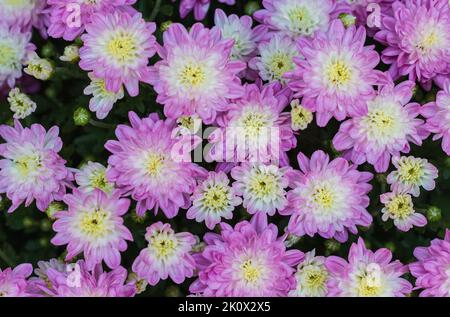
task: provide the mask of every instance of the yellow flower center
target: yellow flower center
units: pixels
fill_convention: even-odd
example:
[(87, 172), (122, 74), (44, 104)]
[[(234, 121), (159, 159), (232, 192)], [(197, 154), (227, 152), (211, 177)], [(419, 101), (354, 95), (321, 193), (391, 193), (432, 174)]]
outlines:
[(329, 209), (333, 206), (334, 202), (334, 193), (328, 188), (324, 186), (322, 187), (317, 187), (315, 191), (312, 196), (314, 202), (322, 208), (325, 209)]
[(426, 53), (430, 50), (434, 48), (438, 43), (439, 45), (439, 37), (435, 30), (429, 30), (422, 36), (421, 37), (416, 45), (416, 48), (422, 53)]
[(262, 275), (261, 268), (253, 263), (252, 260), (246, 260), (241, 266), (242, 271), (244, 280), (248, 283), (254, 284), (258, 282)]
[(382, 290), (381, 275), (382, 274), (381, 269), (378, 264), (374, 263), (370, 263), (367, 267), (364, 273), (360, 278), (358, 288), (358, 292), (360, 296), (365, 297), (371, 297), (378, 296)]
[(246, 136), (249, 137), (255, 137), (259, 136), (263, 129), (268, 126), (268, 121), (266, 115), (263, 113), (252, 112), (245, 114), (241, 120), (242, 125), (245, 131)]
[(171, 256), (176, 248), (178, 244), (177, 240), (170, 236), (161, 233), (157, 233), (150, 237), (149, 242), (149, 248), (155, 253), (156, 257), (160, 259), (164, 259)]
[(131, 61), (137, 57), (137, 44), (135, 38), (131, 35), (123, 31), (118, 33), (107, 43), (107, 51), (114, 59), (120, 63), (126, 63)]
[(406, 194), (398, 194), (386, 205), (387, 209), (391, 215), (392, 214), (395, 218), (402, 219), (404, 219), (408, 217), (412, 214), (414, 213), (414, 206), (410, 195)]
[(200, 65), (196, 64), (187, 64), (182, 70), (179, 75), (180, 77), (180, 81), (184, 86), (191, 87), (195, 87), (199, 86), (203, 84), (206, 76), (204, 68)]
[(9, 6), (24, 7), (31, 4), (30, 1), (31, 0), (4, 0), (3, 2), (7, 5)]
[(18, 62), (16, 59), (16, 55), (14, 49), (9, 45), (4, 43), (0, 43), (0, 66), (4, 66), (18, 68)]
[(148, 173), (149, 174), (153, 177), (160, 175), (163, 169), (165, 159), (163, 155), (159, 154), (153, 153), (148, 156), (146, 163), (146, 169)]
[(384, 135), (388, 135), (395, 127), (395, 120), (392, 116), (381, 110), (376, 110), (374, 111), (369, 111), (368, 115), (365, 117), (365, 121), (372, 131), (376, 131)]
[(269, 196), (276, 192), (279, 186), (278, 181), (276, 175), (270, 173), (266, 173), (258, 172), (251, 180), (249, 186), (250, 192), (258, 198), (264, 198)]
[(15, 165), (17, 169), (21, 176), (25, 177), (30, 176), (31, 173), (36, 172), (39, 168), (43, 167), (42, 162), (40, 155), (36, 154), (30, 154), (32, 155), (25, 156), (15, 161)]
[(103, 190), (109, 190), (111, 186), (111, 184), (107, 181), (105, 171), (95, 171), (97, 172), (93, 172), (90, 178), (91, 187), (96, 188)]
[(352, 72), (349, 66), (344, 62), (340, 60), (333, 62), (328, 66), (327, 71), (328, 81), (335, 87), (339, 88), (347, 84), (351, 80), (352, 76)]
[(201, 201), (203, 206), (215, 212), (220, 212), (229, 205), (228, 194), (229, 190), (221, 185), (214, 185), (207, 190), (203, 195)]
[(85, 215), (81, 218), (80, 229), (83, 233), (83, 234), (95, 239), (101, 238), (109, 234), (110, 230), (108, 224), (108, 213), (101, 209), (97, 209), (92, 212), (85, 212)]
[(289, 71), (293, 70), (294, 66), (293, 60), (292, 59), (288, 54), (279, 52), (281, 53), (274, 54), (271, 59), (268, 65), (269, 69), (272, 74), (273, 78), (277, 80), (281, 80), (284, 74)]
[(292, 129), (296, 131), (297, 130), (303, 130), (307, 128), (308, 124), (312, 122), (313, 118), (313, 113), (304, 107), (299, 104), (297, 99), (297, 102), (293, 104), (291, 112), (291, 121)]
[[(305, 285), (304, 286), (310, 289), (316, 289), (324, 287), (328, 275), (326, 271), (327, 270), (321, 269), (319, 267), (309, 266), (311, 267), (306, 267), (302, 270), (304, 275), (302, 280)], [(301, 284), (300, 287), (302, 286)]]
[(413, 183), (417, 183), (421, 180), (424, 175), (423, 165), (422, 164), (419, 160), (405, 160), (400, 163), (398, 170), (400, 179), (404, 182)]

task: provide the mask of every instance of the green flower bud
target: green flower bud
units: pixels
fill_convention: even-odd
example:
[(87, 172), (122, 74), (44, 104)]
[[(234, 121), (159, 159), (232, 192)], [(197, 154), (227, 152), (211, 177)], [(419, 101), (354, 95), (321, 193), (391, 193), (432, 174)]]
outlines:
[(59, 211), (64, 210), (64, 206), (62, 203), (58, 202), (52, 202), (48, 207), (45, 212), (49, 218), (53, 220), (54, 219), (54, 214)]
[(160, 28), (161, 32), (165, 32), (170, 26), (173, 22), (170, 20), (166, 20), (168, 21), (164, 21), (160, 26)]
[(343, 13), (339, 15), (339, 19), (341, 20), (345, 27), (348, 27), (352, 25), (355, 25), (356, 21), (356, 17), (350, 14)]
[(179, 287), (172, 285), (167, 288), (165, 294), (168, 297), (180, 297), (181, 295), (181, 293)]
[(340, 243), (335, 240), (329, 240), (325, 241), (325, 246), (327, 250), (328, 251), (332, 253), (338, 251), (340, 248)]
[(41, 50), (41, 54), (42, 56), (47, 58), (51, 57), (55, 54), (55, 50), (54, 46), (51, 42), (47, 42), (42, 48)]
[(426, 215), (429, 221), (432, 222), (436, 222), (442, 219), (441, 209), (435, 206), (430, 206), (427, 210)]
[(90, 111), (82, 107), (79, 107), (74, 111), (73, 118), (75, 125), (80, 126), (84, 126), (88, 124), (90, 119), (91, 115)]
[(140, 224), (144, 223), (147, 217), (147, 213), (146, 213), (142, 216), (137, 215), (136, 210), (134, 210), (132, 214), (132, 219), (135, 223)]
[(254, 12), (260, 9), (260, 5), (255, 1), (250, 1), (245, 5), (244, 10), (247, 15), (253, 15)]

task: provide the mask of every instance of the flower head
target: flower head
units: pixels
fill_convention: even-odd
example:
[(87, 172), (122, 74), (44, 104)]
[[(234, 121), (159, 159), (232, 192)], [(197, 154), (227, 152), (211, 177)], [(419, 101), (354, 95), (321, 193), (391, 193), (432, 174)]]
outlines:
[[(137, 0), (93, 0), (88, 1), (84, 0), (47, 0), (48, 6), (49, 6), (47, 10), (49, 16), (48, 20), (48, 33), (51, 37), (58, 38), (62, 38), (67, 41), (72, 41), (78, 36), (82, 34), (85, 30), (87, 25), (92, 22), (93, 16), (97, 13), (104, 15), (116, 12), (128, 12), (133, 13), (136, 11), (131, 7)], [(78, 17), (74, 13), (79, 13)]]
[(107, 173), (108, 180), (113, 182), (126, 193), (130, 194), (133, 199), (137, 201), (137, 213), (141, 216), (148, 210), (154, 209), (156, 213), (160, 207), (168, 218), (172, 218), (177, 215), (179, 208), (188, 208), (190, 204), (190, 196), (195, 188), (197, 179), (206, 176), (206, 170), (191, 162), (190, 151), (197, 146), (200, 141), (198, 137), (188, 135), (174, 136), (176, 123), (169, 119), (164, 121), (159, 119), (157, 114), (152, 114), (147, 118), (141, 119), (133, 112), (129, 112), (129, 118), (132, 126), (119, 125), (116, 130), (117, 141), (109, 140), (105, 146), (112, 154), (108, 160), (110, 167)]
[(306, 0), (263, 0), (264, 9), (258, 11), (254, 13), (255, 19), (262, 23), (267, 24), (273, 31), (280, 31), (294, 38), (299, 37), (314, 36), (317, 31), (325, 31), (328, 27), (332, 11), (334, 6), (332, 0), (318, 0), (314, 1)]
[(75, 179), (79, 187), (79, 190), (86, 192), (91, 192), (96, 189), (100, 189), (106, 193), (112, 192), (114, 188), (114, 184), (107, 180), (106, 175), (107, 168), (100, 163), (88, 161), (87, 163), (82, 166), (79, 170), (75, 170)]
[(139, 81), (149, 82), (150, 78), (149, 66), (148, 65), (149, 59), (156, 53), (156, 39), (153, 34), (157, 26), (153, 23), (146, 23), (141, 14), (137, 13), (133, 14), (117, 11), (110, 14), (95, 14), (92, 18), (92, 22), (86, 26), (86, 34), (80, 36), (84, 44), (79, 50), (80, 56), (80, 66), (83, 70), (93, 71), (94, 77), (105, 80), (105, 88), (109, 91), (119, 94), (123, 84), (131, 96), (136, 96), (139, 92)]
[(54, 126), (47, 132), (43, 126), (39, 124), (34, 124), (29, 128), (25, 128), (16, 120), (13, 127), (5, 125), (0, 125), (0, 135), (6, 142), (0, 146), (0, 188), (0, 193), (6, 193), (7, 197), (12, 201), (12, 205), (7, 212), (12, 212), (21, 204), (25, 201), (25, 206), (29, 206), (35, 199), (38, 210), (44, 211), (53, 200), (61, 200), (73, 177), (69, 170), (65, 166), (65, 161), (58, 154), (62, 147), (62, 141), (58, 136), (59, 128)]
[(296, 70), (285, 76), (289, 79), (288, 85), (296, 93), (294, 97), (302, 97), (302, 104), (307, 108), (317, 113), (317, 121), (319, 126), (325, 126), (332, 117), (342, 121), (347, 116), (364, 112), (366, 101), (371, 99), (375, 93), (373, 86), (385, 81), (385, 75), (381, 72), (374, 69), (379, 64), (379, 57), (373, 46), (364, 46), (366, 35), (365, 28), (352, 26), (345, 28), (340, 20), (333, 20), (327, 32), (320, 32), (312, 39), (298, 39), (298, 48), (303, 58), (293, 58), (297, 65)]
[(405, 75), (409, 75), (410, 80), (417, 80), (431, 87), (431, 80), (437, 75), (448, 75), (450, 71), (450, 12), (448, 0), (407, 0), (405, 1), (397, 1), (392, 4), (393, 15), (383, 16), (380, 31), (375, 35), (375, 39), (388, 46), (382, 53), (383, 63), (391, 65), (390, 72), (394, 80)]
[(101, 265), (96, 265), (91, 271), (83, 260), (80, 260), (72, 264), (66, 264), (64, 270), (59, 266), (54, 266), (50, 267), (45, 270), (45, 281), (39, 282), (34, 281), (35, 285), (41, 292), (47, 296), (56, 297), (131, 297), (135, 295), (136, 291), (136, 287), (134, 283), (127, 283), (127, 270), (120, 266), (109, 272), (104, 272)]
[(249, 67), (257, 71), (262, 79), (269, 82), (278, 81), (285, 83), (284, 75), (289, 72), (294, 70), (295, 66), (293, 58), (299, 55), (294, 41), (290, 38), (284, 35), (277, 33), (272, 36), (270, 40), (261, 42), (258, 46), (258, 56), (249, 61)]
[(313, 236), (317, 233), (327, 239), (333, 238), (344, 243), (348, 237), (348, 231), (357, 234), (357, 225), (368, 227), (372, 222), (372, 218), (366, 209), (369, 204), (368, 192), (373, 188), (368, 182), (372, 179), (372, 174), (368, 172), (359, 172), (354, 165), (349, 164), (347, 160), (338, 157), (330, 162), (329, 156), (322, 151), (315, 151), (309, 160), (302, 152), (298, 156), (298, 163), (302, 172), (290, 173), (290, 187), (294, 189), (287, 194), (288, 206), (280, 213), (284, 215), (291, 215), (288, 227), (289, 232), (299, 236), (307, 235)]
[(404, 192), (393, 192), (389, 193), (386, 193), (380, 196), (380, 200), (386, 206), (381, 210), (382, 214), (382, 220), (386, 221), (389, 219), (393, 219), (395, 226), (400, 230), (405, 232), (410, 230), (413, 226), (422, 227), (426, 225), (427, 221), (425, 216), (415, 211), (411, 196)]
[(279, 82), (262, 86), (255, 84), (246, 84), (245, 89), (245, 96), (234, 101), (228, 112), (217, 120), (220, 128), (209, 138), (212, 145), (209, 155), (213, 159), (219, 162), (242, 162), (263, 163), (272, 162), (278, 164), (285, 165), (289, 163), (286, 152), (296, 146), (296, 139), (291, 128), (289, 112), (282, 112), (288, 102), (287, 89), (281, 89)]
[(295, 274), (297, 285), (296, 289), (289, 292), (289, 296), (298, 297), (325, 297), (327, 294), (327, 283), (329, 278), (329, 274), (325, 264), (326, 258), (322, 256), (315, 256), (315, 250), (306, 253), (304, 259), (297, 267), (297, 271)]
[(263, 213), (273, 216), (277, 210), (281, 210), (285, 208), (287, 204), (286, 193), (286, 188), (288, 187), (289, 181), (286, 174), (290, 169), (289, 167), (280, 168), (275, 165), (253, 164), (243, 163), (239, 166), (234, 167), (231, 171), (232, 177), (236, 180), (233, 184), (233, 188), (238, 195), (243, 197), (243, 205), (250, 214)]
[(157, 101), (164, 105), (164, 112), (167, 117), (174, 119), (184, 115), (198, 114), (206, 124), (212, 123), (216, 118), (217, 113), (228, 110), (229, 99), (239, 98), (244, 92), (237, 74), (245, 68), (245, 63), (236, 60), (232, 62), (231, 55), (234, 41), (230, 39), (222, 39), (220, 29), (216, 27), (210, 30), (199, 23), (194, 24), (189, 32), (180, 24), (174, 22), (163, 35), (164, 46), (157, 51), (162, 60), (156, 63), (151, 71), (150, 82), (158, 94)]
[(390, 173), (387, 178), (387, 182), (391, 185), (391, 190), (409, 193), (416, 197), (420, 196), (420, 187), (422, 187), (429, 192), (435, 188), (435, 180), (438, 176), (438, 169), (435, 167), (425, 159), (420, 158), (416, 158), (412, 156), (403, 156), (401, 157), (394, 157), (392, 161), (397, 170)]
[(444, 84), (443, 90), (439, 91), (436, 98), (436, 101), (427, 104), (423, 106), (421, 113), (423, 116), (427, 118), (425, 129), (430, 132), (435, 134), (432, 139), (436, 140), (442, 138), (442, 148), (446, 154), (450, 156), (450, 80), (447, 80)]
[(195, 256), (199, 272), (198, 279), (190, 287), (190, 291), (195, 294), (200, 294), (204, 296), (217, 296), (240, 297), (244, 296), (257, 297), (264, 297), (287, 296), (288, 292), (295, 288), (294, 267), (303, 259), (303, 253), (297, 250), (286, 250), (283, 242), (284, 238), (277, 238), (278, 231), (275, 225), (261, 226), (244, 221), (237, 224), (234, 228), (225, 223), (221, 224), (221, 235), (208, 233), (204, 239), (207, 245), (203, 251)]
[(31, 53), (31, 54), (26, 62), (26, 68), (24, 68), (24, 72), (29, 75), (34, 77), (37, 79), (45, 81), (49, 79), (53, 73), (54, 69), (53, 66), (49, 60), (44, 58), (40, 58), (35, 52)]
[(7, 268), (3, 270), (0, 269), (0, 297), (28, 297), (32, 295), (29, 291), (29, 285), (27, 279), (32, 273), (33, 269), (31, 264), (26, 263), (19, 265), (13, 269), (11, 268)]
[(417, 261), (409, 265), (410, 272), (416, 279), (416, 289), (422, 289), (420, 296), (427, 297), (450, 297), (450, 268), (449, 264), (450, 252), (450, 231), (447, 228), (444, 239), (433, 239), (429, 247), (417, 247), (414, 251), (414, 255), (417, 259)]
[(96, 78), (93, 72), (87, 74), (91, 80), (91, 83), (84, 90), (84, 95), (93, 95), (89, 102), (89, 109), (94, 112), (95, 112), (98, 119), (104, 119), (109, 113), (116, 102), (124, 97), (124, 90), (122, 84), (117, 92), (106, 89), (106, 79)]
[(333, 140), (334, 147), (339, 151), (346, 150), (345, 155), (356, 164), (361, 164), (367, 161), (374, 166), (377, 172), (385, 172), (389, 166), (391, 156), (400, 156), (400, 153), (408, 153), (410, 150), (410, 142), (421, 146), (422, 141), (427, 135), (426, 131), (422, 128), (423, 120), (417, 118), (420, 112), (420, 105), (416, 103), (408, 103), (412, 96), (413, 82), (407, 81), (396, 86), (392, 83), (386, 85), (381, 88), (376, 96), (367, 102), (367, 112), (361, 115), (357, 115), (341, 124), (340, 130), (335, 136)]
[(291, 126), (294, 131), (303, 130), (305, 130), (310, 123), (312, 122), (313, 118), (313, 113), (309, 110), (301, 105), (299, 100), (298, 99), (294, 99), (291, 103)]
[(208, 177), (204, 180), (199, 182), (191, 199), (193, 204), (187, 212), (187, 219), (194, 219), (198, 222), (205, 221), (206, 226), (211, 230), (214, 229), (215, 225), (221, 222), (221, 218), (232, 219), (234, 208), (242, 203), (242, 199), (236, 195), (236, 190), (229, 186), (229, 180), (226, 174), (222, 172), (209, 172)]
[(74, 62), (79, 60), (79, 47), (76, 45), (69, 45), (64, 48), (64, 52), (62, 56), (60, 56), (59, 60), (66, 62)]
[(408, 272), (408, 268), (397, 260), (391, 262), (392, 258), (392, 254), (390, 250), (385, 248), (379, 249), (374, 252), (366, 248), (363, 239), (359, 238), (357, 243), (353, 243), (349, 251), (348, 262), (342, 258), (335, 256), (328, 257), (326, 261), (326, 267), (330, 273), (330, 279), (328, 284), (329, 292), (329, 296), (358, 297), (403, 297), (411, 293), (412, 289), (412, 285), (405, 279), (401, 278), (402, 275)]
[(22, 119), (28, 116), (36, 110), (36, 103), (29, 98), (26, 94), (20, 92), (19, 88), (14, 88), (10, 90), (10, 91), (7, 99), (11, 110), (14, 114), (14, 119)]
[(54, 245), (63, 245), (67, 244), (67, 251), (66, 260), (70, 260), (83, 251), (87, 269), (92, 270), (95, 266), (103, 261), (112, 269), (118, 268), (121, 262), (121, 257), (120, 252), (127, 250), (127, 245), (126, 240), (133, 241), (132, 233), (124, 226), (122, 216), (128, 211), (131, 201), (120, 197), (120, 192), (116, 191), (108, 195), (102, 191), (97, 189), (90, 193), (87, 193), (74, 189), (72, 194), (65, 195), (64, 201), (68, 206), (68, 210), (55, 213), (56, 221), (53, 226), (54, 231), (57, 233), (51, 241)]
[(169, 224), (164, 224), (161, 222), (157, 222), (148, 227), (146, 233), (145, 237), (148, 243), (147, 248), (143, 249), (133, 263), (132, 270), (136, 273), (139, 278), (144, 279), (151, 285), (156, 285), (161, 279), (165, 280), (169, 277), (177, 284), (183, 283), (186, 277), (192, 277), (196, 266), (194, 259), (190, 253), (194, 244), (196, 243), (196, 238), (189, 232), (175, 233)]
[(0, 88), (5, 84), (12, 88), (15, 84), (15, 81), (22, 76), (22, 67), (36, 48), (33, 44), (29, 42), (31, 38), (31, 32), (22, 32), (18, 26), (9, 26), (0, 22)]

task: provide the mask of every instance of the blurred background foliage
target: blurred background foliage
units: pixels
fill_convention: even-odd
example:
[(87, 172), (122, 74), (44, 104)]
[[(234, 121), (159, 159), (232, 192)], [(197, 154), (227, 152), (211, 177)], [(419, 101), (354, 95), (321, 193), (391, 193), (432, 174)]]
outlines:
[[(62, 40), (44, 40), (35, 32), (32, 41), (38, 46), (38, 55), (49, 59), (54, 63), (55, 71), (49, 81), (41, 82), (39, 91), (28, 95), (38, 104), (36, 112), (22, 121), (27, 126), (37, 122), (48, 128), (54, 125), (60, 126), (60, 135), (65, 145), (60, 153), (70, 167), (77, 167), (88, 161), (95, 161), (107, 165), (108, 152), (103, 148), (106, 141), (114, 138), (114, 129), (117, 124), (128, 123), (127, 113), (132, 109), (142, 117), (157, 111), (162, 117), (162, 107), (155, 102), (156, 95), (151, 86), (141, 84), (139, 96), (132, 98), (128, 96), (118, 102), (105, 120), (99, 122), (92, 114), (88, 125), (76, 126), (73, 119), (75, 110), (88, 108), (89, 96), (83, 95), (83, 89), (90, 83), (87, 74), (76, 65), (58, 60), (68, 43)], [(425, 228), (414, 228), (405, 234), (393, 227), (392, 221), (382, 222), (379, 195), (390, 190), (385, 180), (388, 173), (376, 175), (372, 181), (371, 204), (369, 209), (375, 220), (369, 228), (360, 228), (360, 236), (363, 237), (368, 247), (374, 249), (386, 247), (392, 250), (395, 257), (405, 263), (413, 262), (413, 251), (415, 247), (427, 245), (435, 237), (442, 238), (450, 223), (450, 160), (441, 149), (440, 142), (432, 142), (430, 137), (421, 147), (413, 145), (410, 155), (426, 158), (440, 170), (436, 189), (431, 192), (422, 191), (420, 197), (414, 199), (416, 210), (426, 215), (429, 223)], [(54, 235), (52, 228), (52, 220), (33, 205), (27, 208), (22, 206), (12, 214), (5, 213), (10, 203), (4, 196), (0, 206), (0, 267), (4, 268), (26, 262), (36, 265), (37, 261), (64, 257), (65, 248), (51, 245), (50, 240)], [(122, 265), (128, 269), (141, 249), (146, 246), (144, 235), (146, 227), (150, 224), (159, 220), (171, 223), (173, 228), (178, 231), (189, 231), (201, 237), (208, 231), (205, 225), (185, 218), (185, 210), (180, 210), (178, 217), (169, 221), (162, 216), (149, 213), (143, 218), (138, 218), (134, 212), (135, 202), (130, 211), (125, 217), (125, 222), (133, 234), (134, 242), (129, 244), (128, 250), (122, 255)], [(313, 123), (298, 135), (298, 147), (290, 152), (291, 165), (297, 169), (296, 154), (301, 151), (308, 155), (321, 148), (333, 157), (340, 156), (332, 147), (331, 140), (338, 130), (340, 124), (333, 120), (326, 128), (319, 128)], [(135, 5), (147, 21), (154, 20), (158, 26), (156, 35), (160, 43), (164, 29), (170, 22), (179, 22), (190, 27), (195, 21), (191, 13), (186, 19), (180, 19), (178, 12), (179, 1), (173, 2), (169, 0), (141, 0)], [(338, 255), (346, 258), (349, 247), (359, 237), (351, 235), (348, 241), (343, 244), (318, 237), (304, 237), (292, 246), (305, 252), (315, 248), (318, 255)], [(214, 23), (213, 18), (215, 8), (222, 8), (228, 15), (234, 13), (240, 15), (248, 14), (261, 6), (260, 1), (239, 1), (235, 6), (226, 6), (213, 0), (207, 18), (202, 22), (211, 28)], [(189, 279), (183, 285), (177, 285), (170, 281), (161, 281), (156, 287), (148, 287), (146, 292), (139, 296), (181, 296), (189, 294), (188, 288), (193, 279)], [(12, 113), (6, 100), (0, 96), (0, 124), (12, 124)], [(415, 94), (414, 100), (422, 104), (435, 99), (436, 89), (426, 92), (418, 88)], [(278, 216), (270, 217), (271, 222), (277, 224), (281, 233), (287, 224), (289, 218)], [(232, 224), (250, 217), (245, 210), (241, 207), (236, 209)], [(360, 169), (374, 172), (372, 167), (363, 164)], [(150, 62), (155, 63), (156, 56)], [(78, 39), (75, 43), (82, 44)]]

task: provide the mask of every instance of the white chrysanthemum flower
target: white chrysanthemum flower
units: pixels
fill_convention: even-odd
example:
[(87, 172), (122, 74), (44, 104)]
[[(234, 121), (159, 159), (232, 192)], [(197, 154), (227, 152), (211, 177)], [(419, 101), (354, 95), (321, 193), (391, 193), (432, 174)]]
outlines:
[(21, 92), (18, 88), (13, 88), (9, 93), (7, 100), (9, 102), (11, 111), (14, 113), (14, 119), (22, 119), (26, 117), (32, 113), (36, 110), (36, 103), (30, 99), (27, 95)]
[(263, 213), (273, 216), (277, 210), (283, 209), (287, 205), (286, 192), (288, 185), (288, 180), (286, 176), (287, 168), (280, 168), (274, 165), (252, 164), (244, 163), (239, 166), (233, 168), (231, 172), (232, 177), (237, 181), (233, 183), (233, 189), (235, 189), (237, 194), (243, 197), (243, 206), (247, 209), (250, 214)]
[(120, 86), (120, 89), (116, 92), (111, 91), (106, 88), (106, 84), (104, 79), (96, 78), (93, 72), (87, 74), (92, 82), (85, 88), (83, 93), (86, 95), (90, 95), (94, 96), (90, 100), (89, 105), (89, 109), (94, 112), (95, 112), (98, 119), (104, 119), (109, 113), (113, 107), (116, 102), (124, 97), (124, 91), (123, 86)]
[(293, 59), (294, 57), (298, 56), (298, 51), (296, 47), (295, 42), (288, 37), (280, 34), (275, 34), (269, 42), (262, 42), (258, 47), (260, 56), (254, 58), (249, 62), (249, 66), (253, 69), (259, 72), (259, 74), (262, 79), (270, 82), (275, 81), (285, 82), (284, 75), (288, 72), (294, 70), (295, 66)]
[(79, 47), (76, 45), (69, 45), (64, 48), (64, 54), (58, 58), (62, 61), (69, 62), (74, 62), (78, 60), (79, 60)]
[(416, 158), (412, 156), (403, 156), (401, 157), (395, 157), (391, 160), (396, 168), (396, 170), (388, 174), (387, 181), (391, 186), (391, 191), (400, 191), (409, 193), (416, 197), (420, 196), (420, 187), (422, 187), (429, 192), (435, 188), (435, 180), (438, 176), (438, 170), (425, 159), (420, 158)]
[(310, 110), (306, 108), (301, 105), (298, 99), (296, 99), (291, 102), (291, 126), (294, 131), (302, 130), (306, 129), (308, 125), (312, 122), (313, 118), (313, 114)]
[(229, 186), (229, 180), (227, 176), (224, 172), (210, 172), (207, 179), (197, 186), (191, 199), (193, 201), (193, 205), (187, 212), (187, 219), (196, 219), (197, 222), (205, 221), (207, 227), (212, 230), (216, 224), (220, 223), (222, 217), (226, 219), (232, 219), (234, 208), (242, 203), (242, 199), (237, 196), (233, 188)]
[(24, 70), (24, 72), (40, 80), (48, 80), (51, 76), (53, 72), (54, 69), (50, 61), (44, 58), (40, 58), (36, 53), (33, 53), (27, 62), (27, 66)]
[(329, 273), (325, 266), (325, 257), (319, 256), (315, 256), (315, 250), (306, 253), (303, 261), (298, 265), (296, 274), (295, 275), (297, 285), (296, 289), (290, 291), (289, 296), (298, 297), (325, 297), (328, 291), (327, 284)]
[(111, 193), (114, 188), (114, 184), (107, 181), (106, 174), (107, 168), (100, 163), (94, 162), (89, 161), (78, 170), (75, 171), (75, 178), (80, 190), (87, 192), (91, 192), (95, 190), (95, 189), (99, 189), (107, 193)]
[(414, 205), (412, 199), (410, 195), (403, 192), (395, 193), (396, 192), (391, 193), (386, 193), (380, 196), (381, 202), (386, 206), (381, 210), (382, 214), (382, 220), (386, 221), (392, 218), (395, 226), (400, 230), (405, 232), (410, 230), (413, 226), (422, 227), (427, 224), (427, 220), (423, 214), (417, 213), (414, 209)]

